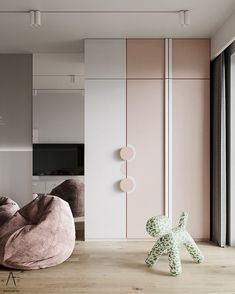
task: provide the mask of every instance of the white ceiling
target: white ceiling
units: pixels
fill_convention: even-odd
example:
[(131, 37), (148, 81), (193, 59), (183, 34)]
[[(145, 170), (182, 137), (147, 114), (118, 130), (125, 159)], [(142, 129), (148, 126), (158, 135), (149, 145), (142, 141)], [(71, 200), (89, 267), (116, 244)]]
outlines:
[[(218, 29), (235, 10), (235, 0), (19, 0), (0, 0), (0, 11), (20, 11), (39, 10), (48, 12), (42, 14), (42, 26), (38, 28), (29, 27), (29, 15), (26, 13), (0, 13), (0, 52), (22, 52), (79, 52), (83, 51), (83, 42), (84, 38), (116, 38), (137, 37), (141, 38), (168, 37), (212, 37)], [(151, 14), (147, 13), (143, 14), (104, 14), (48, 13), (51, 11), (84, 11), (89, 11), (123, 11), (182, 10), (190, 10), (191, 16), (191, 26), (182, 27), (178, 23), (178, 14)]]

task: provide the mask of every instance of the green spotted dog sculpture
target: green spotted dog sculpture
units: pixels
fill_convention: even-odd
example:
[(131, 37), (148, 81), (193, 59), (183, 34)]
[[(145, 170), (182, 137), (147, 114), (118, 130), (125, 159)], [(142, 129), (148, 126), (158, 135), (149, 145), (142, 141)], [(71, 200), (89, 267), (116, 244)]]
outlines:
[(180, 249), (182, 245), (185, 245), (189, 253), (193, 259), (196, 263), (201, 263), (204, 258), (200, 250), (190, 235), (186, 230), (186, 227), (188, 216), (186, 213), (182, 213), (180, 218), (179, 225), (175, 228), (172, 229), (170, 221), (168, 217), (164, 216), (159, 216), (153, 217), (148, 220), (146, 225), (146, 229), (150, 236), (155, 237), (159, 237), (156, 243), (150, 252), (145, 262), (149, 267), (154, 265), (155, 262), (157, 262), (161, 255), (164, 253), (168, 254), (169, 263), (170, 271), (172, 275), (176, 275), (180, 274), (182, 270), (180, 256)]

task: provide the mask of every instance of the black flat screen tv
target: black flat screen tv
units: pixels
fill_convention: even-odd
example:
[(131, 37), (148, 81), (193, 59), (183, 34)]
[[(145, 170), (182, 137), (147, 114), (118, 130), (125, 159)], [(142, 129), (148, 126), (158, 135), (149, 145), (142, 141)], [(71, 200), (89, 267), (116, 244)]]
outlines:
[(80, 175), (84, 175), (84, 144), (33, 144), (33, 176), (47, 176)]

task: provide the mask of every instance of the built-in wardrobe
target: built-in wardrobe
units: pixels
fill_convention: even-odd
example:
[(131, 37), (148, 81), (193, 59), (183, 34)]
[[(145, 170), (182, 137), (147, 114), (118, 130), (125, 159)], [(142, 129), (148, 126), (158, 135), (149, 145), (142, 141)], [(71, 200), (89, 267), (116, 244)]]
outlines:
[[(151, 216), (163, 214), (169, 216), (175, 226), (180, 214), (183, 210), (189, 213), (188, 231), (197, 239), (209, 239), (209, 215), (210, 159), (209, 150), (210, 139), (209, 124), (210, 120), (209, 71), (209, 39), (89, 39), (85, 41), (85, 140), (86, 144), (85, 187), (86, 239), (145, 239), (149, 238), (145, 231), (145, 223)], [(131, 160), (124, 161), (120, 156), (120, 150), (125, 146), (130, 146), (136, 154)], [(131, 193), (121, 191), (120, 182), (127, 177), (134, 183)]]

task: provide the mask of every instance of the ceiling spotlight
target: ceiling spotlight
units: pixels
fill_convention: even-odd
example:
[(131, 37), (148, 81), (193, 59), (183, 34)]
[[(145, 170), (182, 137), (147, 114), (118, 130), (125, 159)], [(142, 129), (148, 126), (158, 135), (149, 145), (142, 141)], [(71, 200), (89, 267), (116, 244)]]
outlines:
[(179, 11), (179, 21), (180, 25), (185, 26), (190, 24), (190, 14), (189, 10), (183, 10)]
[(29, 12), (30, 16), (30, 25), (33, 26), (34, 26), (34, 11), (31, 11)]
[(37, 26), (41, 26), (41, 13), (38, 9), (36, 12), (35, 10), (35, 25)]
[(184, 12), (184, 19), (185, 25), (190, 25), (190, 14), (189, 10), (185, 11)]
[(182, 10), (180, 11), (179, 12), (179, 21), (180, 25), (182, 25), (183, 27), (184, 23), (184, 11)]
[(34, 11), (30, 11), (29, 14), (30, 12), (30, 25), (36, 27), (40, 27), (41, 25), (41, 12), (38, 10)]

